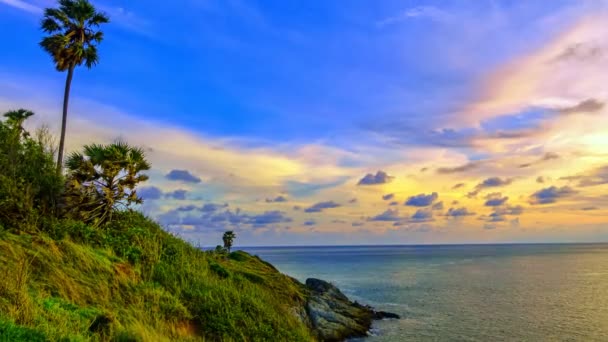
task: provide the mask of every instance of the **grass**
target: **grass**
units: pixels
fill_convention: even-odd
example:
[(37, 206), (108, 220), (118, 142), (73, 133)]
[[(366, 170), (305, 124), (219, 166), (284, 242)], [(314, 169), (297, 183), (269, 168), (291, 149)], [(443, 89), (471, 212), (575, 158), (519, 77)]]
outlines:
[(157, 224), (135, 212), (120, 213), (114, 222), (102, 229), (89, 227), (79, 222), (65, 221), (53, 223), (52, 234), (17, 234), (0, 230), (0, 341), (310, 341), (315, 339), (301, 316), (307, 292), (301, 284), (280, 273), (272, 265), (239, 250), (228, 255), (202, 251), (162, 230)]

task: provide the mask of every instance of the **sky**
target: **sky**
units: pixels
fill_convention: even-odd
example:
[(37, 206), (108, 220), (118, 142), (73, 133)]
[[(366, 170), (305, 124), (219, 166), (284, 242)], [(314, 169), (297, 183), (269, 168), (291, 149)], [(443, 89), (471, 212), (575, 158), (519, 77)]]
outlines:
[[(234, 229), (240, 246), (367, 244), (504, 243), (517, 242), (608, 242), (608, 0), (512, 1), (508, 0), (376, 1), (197, 0), (163, 1), (98, 0), (92, 2), (113, 21), (104, 27), (105, 39), (99, 47), (100, 63), (94, 69), (77, 68), (73, 82), (66, 145), (69, 153), (89, 143), (122, 140), (144, 148), (152, 165), (149, 181), (138, 190), (146, 202), (139, 208), (170, 231), (202, 246), (221, 244), (221, 232)], [(24, 107), (36, 111), (29, 128), (47, 125), (58, 135), (65, 74), (55, 71), (50, 58), (37, 46), (43, 34), (39, 27), (43, 8), (56, 5), (53, 0), (0, 0), (0, 39), (5, 47), (0, 55), (0, 111)]]

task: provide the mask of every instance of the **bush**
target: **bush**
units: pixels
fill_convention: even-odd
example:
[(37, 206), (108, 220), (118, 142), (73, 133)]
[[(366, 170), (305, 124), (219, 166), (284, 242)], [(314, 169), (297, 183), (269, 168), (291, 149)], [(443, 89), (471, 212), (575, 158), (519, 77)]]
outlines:
[(5, 113), (6, 120), (0, 123), (0, 222), (9, 229), (26, 230), (35, 230), (41, 218), (56, 215), (59, 200), (63, 187), (63, 178), (56, 171), (53, 159), (53, 148), (48, 145), (48, 132), (40, 130), (35, 139), (22, 127), (25, 120), (34, 114), (22, 109)]

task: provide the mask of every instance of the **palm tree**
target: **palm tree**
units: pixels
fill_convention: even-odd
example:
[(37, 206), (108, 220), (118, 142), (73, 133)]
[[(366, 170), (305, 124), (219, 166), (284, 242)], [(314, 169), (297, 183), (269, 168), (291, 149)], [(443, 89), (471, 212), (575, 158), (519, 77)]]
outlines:
[(226, 231), (223, 235), (222, 240), (223, 238), (224, 247), (229, 253), (233, 244), (234, 239), (236, 238), (236, 234), (232, 231)]
[(72, 79), (75, 67), (83, 64), (90, 69), (98, 63), (97, 45), (103, 40), (103, 32), (96, 29), (101, 25), (109, 22), (109, 18), (106, 14), (96, 11), (95, 7), (87, 0), (58, 0), (59, 8), (45, 8), (44, 17), (41, 23), (42, 30), (50, 35), (43, 38), (40, 44), (45, 51), (50, 54), (57, 70), (61, 72), (67, 71), (67, 75), (64, 92), (62, 122), (57, 161), (58, 172), (62, 170), (69, 97)]
[(68, 197), (69, 201), (68, 210), (87, 221), (100, 224), (111, 220), (113, 211), (127, 208), (131, 203), (142, 204), (142, 199), (137, 194), (135, 189), (138, 183), (148, 180), (148, 176), (141, 173), (151, 168), (142, 149), (130, 146), (123, 142), (117, 142), (109, 145), (86, 145), (83, 153), (74, 152), (67, 158), (66, 165), (68, 172)]

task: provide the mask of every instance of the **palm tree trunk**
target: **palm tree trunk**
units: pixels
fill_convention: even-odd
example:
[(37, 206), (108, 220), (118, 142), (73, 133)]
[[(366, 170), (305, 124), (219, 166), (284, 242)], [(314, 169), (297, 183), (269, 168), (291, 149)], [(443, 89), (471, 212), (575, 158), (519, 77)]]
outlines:
[(60, 140), (58, 152), (57, 165), (57, 172), (59, 173), (62, 171), (64, 150), (67, 119), (68, 106), (70, 90), (74, 71), (74, 67), (73, 65), (69, 67), (65, 86), (63, 106), (62, 122)]

